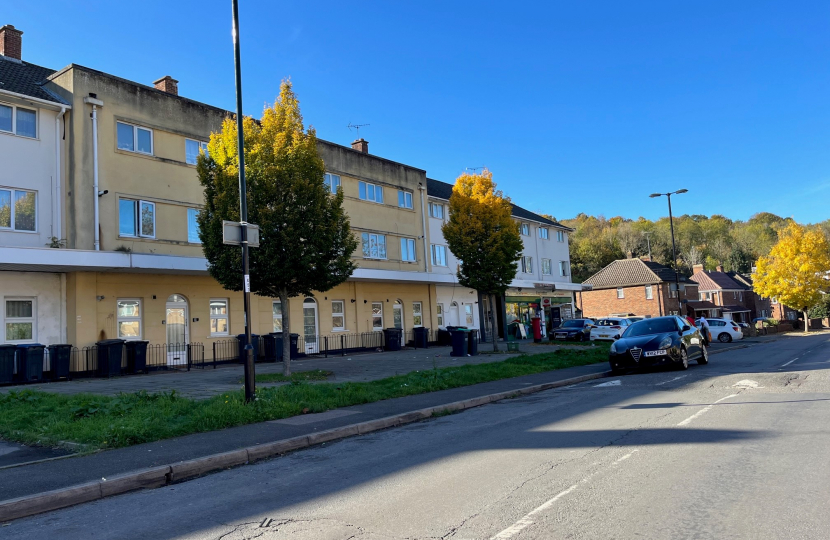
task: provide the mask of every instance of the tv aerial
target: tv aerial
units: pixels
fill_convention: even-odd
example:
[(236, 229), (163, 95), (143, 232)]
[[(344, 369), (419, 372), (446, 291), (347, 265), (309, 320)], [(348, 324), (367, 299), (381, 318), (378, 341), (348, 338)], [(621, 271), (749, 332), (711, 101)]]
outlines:
[(365, 127), (371, 125), (369, 124), (353, 124), (350, 122), (347, 127), (348, 127), (350, 131), (353, 129), (356, 131), (357, 138), (360, 138), (359, 134), (359, 130), (361, 127)]
[(465, 167), (465, 171), (471, 171), (473, 175), (477, 174), (477, 171), (482, 170), (486, 168), (486, 166), (481, 166), (477, 167)]

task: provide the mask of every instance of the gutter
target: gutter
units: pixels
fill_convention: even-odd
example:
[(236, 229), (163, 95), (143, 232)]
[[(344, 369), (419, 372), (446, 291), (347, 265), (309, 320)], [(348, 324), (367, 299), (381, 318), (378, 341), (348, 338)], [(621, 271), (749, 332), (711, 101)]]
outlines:
[(61, 120), (64, 116), (67, 109), (67, 106), (61, 106), (61, 110), (56, 117), (55, 130), (55, 135), (56, 139), (55, 146), (55, 160), (56, 165), (54, 203), (53, 220), (54, 218), (53, 235), (60, 241), (62, 238), (62, 206), (61, 167), (61, 142), (60, 130)]
[(100, 251), (100, 229), (99, 224), (100, 220), (99, 209), (99, 199), (100, 195), (99, 188), (98, 157), (98, 130), (97, 107), (103, 107), (103, 102), (91, 96), (84, 97), (84, 104), (92, 104), (92, 114), (93, 162), (93, 183), (94, 205), (94, 251)]
[(37, 103), (40, 105), (46, 106), (52, 110), (67, 108), (66, 109), (72, 108), (68, 104), (39, 98), (6, 90), (0, 89), (0, 93), (30, 102)]
[(428, 246), (426, 226), (426, 211), (424, 194), (427, 188), (421, 183), (419, 183), (421, 210), (422, 223), (423, 245), (424, 256), (425, 272), (429, 273), (430, 271), (429, 265), (430, 261), (428, 254)]

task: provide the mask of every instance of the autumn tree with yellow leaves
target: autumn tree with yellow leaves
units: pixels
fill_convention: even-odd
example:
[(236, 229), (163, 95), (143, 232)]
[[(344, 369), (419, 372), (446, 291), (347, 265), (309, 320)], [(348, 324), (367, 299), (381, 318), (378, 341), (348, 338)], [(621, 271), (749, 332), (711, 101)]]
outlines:
[(790, 223), (768, 255), (758, 260), (756, 271), (753, 275), (753, 287), (755, 292), (763, 297), (774, 298), (785, 305), (803, 312), (805, 323), (805, 332), (809, 332), (809, 322), (808, 311), (822, 301), (822, 292), (827, 290), (829, 283), (825, 278), (830, 267), (830, 247), (825, 236), (821, 231), (804, 227), (795, 223)]
[(442, 230), (450, 250), (461, 262), (457, 277), (460, 284), (478, 291), (489, 298), (489, 313), (490, 327), (493, 331), (493, 349), (498, 351), (494, 313), (496, 295), (502, 296), (516, 274), (517, 265), (523, 246), (517, 222), (513, 220), (510, 200), (497, 190), (490, 171), (485, 169), (481, 174), (463, 174), (457, 178), (449, 201), (450, 215)]

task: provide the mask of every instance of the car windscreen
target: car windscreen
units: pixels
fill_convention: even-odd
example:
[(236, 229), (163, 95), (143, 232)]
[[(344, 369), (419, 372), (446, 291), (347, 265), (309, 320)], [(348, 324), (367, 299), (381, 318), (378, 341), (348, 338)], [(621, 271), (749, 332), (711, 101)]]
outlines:
[(648, 319), (632, 324), (625, 332), (622, 337), (624, 338), (633, 337), (672, 332), (678, 331), (677, 323), (672, 319)]
[(611, 319), (602, 319), (597, 322), (596, 325), (602, 327), (615, 326), (620, 325), (620, 321), (619, 320)]
[(582, 320), (568, 320), (568, 321), (563, 322), (562, 327), (567, 328), (579, 328), (583, 327), (584, 324)]

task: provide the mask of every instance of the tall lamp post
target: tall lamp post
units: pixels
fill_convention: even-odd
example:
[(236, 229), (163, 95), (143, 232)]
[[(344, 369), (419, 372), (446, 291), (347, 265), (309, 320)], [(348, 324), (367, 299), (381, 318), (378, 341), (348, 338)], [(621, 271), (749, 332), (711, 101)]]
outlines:
[(681, 189), (674, 192), (666, 193), (654, 193), (650, 195), (650, 198), (658, 198), (656, 197), (666, 196), (668, 200), (668, 205), (672, 243), (673, 261), (673, 267), (675, 275), (675, 280), (676, 292), (679, 308), (681, 305), (679, 294), (679, 277), (676, 265), (677, 265), (676, 246), (673, 225), (673, 220), (671, 202), (671, 195), (687, 193), (688, 189)]

